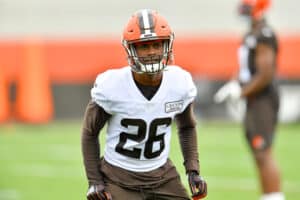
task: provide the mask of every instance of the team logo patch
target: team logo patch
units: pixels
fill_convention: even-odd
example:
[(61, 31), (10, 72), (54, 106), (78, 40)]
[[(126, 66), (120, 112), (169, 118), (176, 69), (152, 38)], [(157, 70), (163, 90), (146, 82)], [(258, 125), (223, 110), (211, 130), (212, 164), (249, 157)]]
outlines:
[(167, 102), (165, 105), (165, 112), (168, 113), (172, 112), (179, 111), (182, 109), (183, 105), (183, 100), (179, 100), (181, 101)]
[(252, 140), (252, 145), (254, 149), (262, 149), (264, 147), (265, 143), (264, 138), (262, 136), (258, 135), (256, 135)]

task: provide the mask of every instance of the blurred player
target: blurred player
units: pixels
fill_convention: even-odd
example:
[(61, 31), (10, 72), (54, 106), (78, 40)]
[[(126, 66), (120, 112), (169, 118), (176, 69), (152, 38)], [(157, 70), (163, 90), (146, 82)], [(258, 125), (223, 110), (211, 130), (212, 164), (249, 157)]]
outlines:
[[(124, 30), (122, 43), (128, 55), (129, 66), (114, 70), (109, 70), (103, 73), (99, 74), (91, 91), (91, 100), (86, 108), (81, 139), (84, 164), (89, 185), (87, 200), (140, 200), (144, 199), (159, 200), (185, 200), (190, 199), (180, 180), (180, 176), (169, 158), (169, 154), (171, 134), (171, 124), (175, 119), (184, 160), (184, 164), (193, 198), (198, 199), (205, 197), (207, 193), (206, 183), (200, 176), (197, 144), (196, 123), (193, 111), (193, 102), (197, 92), (190, 73), (172, 64), (173, 59), (172, 48), (174, 35), (166, 20), (154, 10), (142, 9), (133, 14)], [(100, 159), (100, 145), (98, 141), (99, 133), (107, 123), (106, 145), (103, 158)]]
[(275, 134), (275, 127), (277, 123), (277, 117), (279, 106), (279, 100), (278, 93), (274, 78), (276, 69), (276, 63), (278, 48), (276, 36), (272, 29), (268, 25), (264, 16), (265, 12), (270, 5), (270, 0), (242, 0), (239, 8), (239, 12), (249, 23), (250, 30), (244, 36), (242, 45), (239, 50), (239, 60), (240, 66), (238, 78), (227, 83), (215, 94), (215, 101), (219, 103), (225, 100), (236, 101), (241, 98), (246, 98), (246, 113), (244, 121), (244, 126), (247, 139), (253, 153), (257, 166), (263, 194), (260, 200), (283, 200), (285, 195), (281, 192), (280, 181), (280, 173), (277, 164), (272, 155), (272, 146)]

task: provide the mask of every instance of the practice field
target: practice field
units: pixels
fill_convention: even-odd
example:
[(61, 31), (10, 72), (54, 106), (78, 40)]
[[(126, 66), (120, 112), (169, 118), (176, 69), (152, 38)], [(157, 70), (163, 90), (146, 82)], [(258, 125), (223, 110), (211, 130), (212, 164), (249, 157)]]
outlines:
[[(48, 125), (32, 126), (16, 124), (0, 125), (0, 200), (84, 200), (87, 187), (80, 148), (80, 138), (81, 122), (54, 122)], [(200, 122), (198, 141), (200, 153), (201, 173), (208, 182), (208, 195), (207, 200), (254, 200), (259, 198), (259, 186), (256, 177), (256, 172), (249, 152), (242, 134), (241, 128), (238, 124), (214, 122)], [(288, 200), (300, 200), (300, 149), (299, 145), (300, 137), (300, 124), (291, 124), (287, 125), (279, 125), (278, 134), (275, 141), (275, 157), (280, 163), (283, 181), (283, 188)], [(186, 177), (182, 165), (182, 158), (178, 144), (177, 135), (173, 134), (171, 157), (181, 173), (181, 177), (187, 187)]]

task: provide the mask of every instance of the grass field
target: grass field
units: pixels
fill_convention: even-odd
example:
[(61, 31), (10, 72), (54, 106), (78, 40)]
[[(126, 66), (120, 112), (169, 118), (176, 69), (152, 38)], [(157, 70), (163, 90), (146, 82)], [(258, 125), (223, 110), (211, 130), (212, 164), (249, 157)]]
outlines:
[[(33, 126), (17, 124), (0, 125), (0, 200), (84, 200), (87, 187), (80, 149), (80, 136), (81, 122), (54, 122), (47, 125)], [(199, 127), (199, 144), (201, 167), (201, 172), (207, 181), (209, 189), (207, 200), (257, 200), (259, 196), (259, 186), (257, 182), (255, 169), (243, 136), (241, 128), (238, 124), (209, 122), (200, 122)], [(300, 137), (300, 124), (290, 124), (278, 126), (278, 133), (275, 143), (275, 157), (280, 163), (283, 181), (283, 189), (286, 194), (287, 200), (300, 200), (300, 149), (299, 145)], [(177, 137), (173, 137), (171, 153), (171, 158), (178, 168), (182, 175), (182, 179), (187, 187), (186, 179), (182, 165), (182, 159), (178, 144)]]

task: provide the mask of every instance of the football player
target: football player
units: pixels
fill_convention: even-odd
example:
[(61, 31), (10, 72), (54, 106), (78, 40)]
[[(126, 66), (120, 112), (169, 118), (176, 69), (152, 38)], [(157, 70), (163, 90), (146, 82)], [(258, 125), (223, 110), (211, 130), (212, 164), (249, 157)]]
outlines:
[[(190, 199), (186, 190), (182, 184), (179, 174), (169, 158), (172, 122), (176, 122), (185, 168), (193, 199), (199, 199), (205, 197), (207, 193), (207, 184), (200, 175), (197, 144), (196, 121), (193, 111), (193, 103), (197, 92), (190, 73), (177, 66), (173, 65), (173, 43), (174, 35), (167, 21), (154, 10), (142, 9), (133, 14), (124, 29), (122, 43), (127, 53), (129, 66), (107, 71), (98, 75), (91, 91), (91, 100), (87, 106), (84, 118), (81, 141), (84, 164), (89, 185), (87, 200), (140, 200), (144, 199), (167, 200), (186, 200)], [(100, 159), (100, 150), (99, 133), (103, 128), (107, 123), (104, 155)]]
[(280, 172), (277, 164), (272, 155), (272, 146), (275, 135), (275, 127), (277, 123), (277, 118), (279, 106), (279, 101), (278, 90), (275, 83), (276, 65), (278, 46), (276, 36), (274, 32), (267, 22), (264, 16), (266, 11), (270, 5), (270, 0), (242, 0), (239, 8), (239, 12), (249, 23), (250, 30), (245, 35), (238, 53), (240, 67), (237, 79), (232, 80), (223, 86), (215, 95), (215, 101), (219, 103), (228, 100), (235, 101), (241, 98), (246, 99), (246, 112), (244, 122), (245, 135), (250, 146), (256, 163), (263, 195), (260, 200), (283, 200), (284, 196), (280, 187)]

